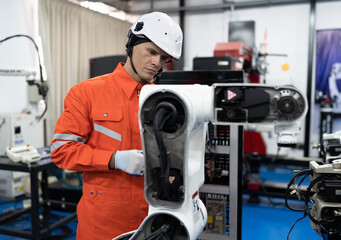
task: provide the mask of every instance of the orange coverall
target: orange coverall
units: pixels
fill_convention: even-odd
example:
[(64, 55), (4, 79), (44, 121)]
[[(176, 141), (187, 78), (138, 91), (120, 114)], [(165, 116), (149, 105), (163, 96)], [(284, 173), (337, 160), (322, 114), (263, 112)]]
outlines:
[(60, 168), (79, 171), (83, 171), (83, 195), (77, 206), (78, 225), (77, 230), (77, 239), (82, 240), (110, 240), (123, 233), (137, 229), (143, 220), (147, 216), (148, 206), (144, 198), (144, 178), (130, 175), (120, 170), (109, 170), (108, 165), (112, 153), (117, 150), (142, 149), (138, 120), (138, 97), (142, 86), (128, 75), (123, 67), (124, 63), (120, 63), (113, 73), (108, 74), (84, 81), (74, 86), (69, 92), (64, 101), (64, 110), (57, 122), (51, 146), (51, 159)]

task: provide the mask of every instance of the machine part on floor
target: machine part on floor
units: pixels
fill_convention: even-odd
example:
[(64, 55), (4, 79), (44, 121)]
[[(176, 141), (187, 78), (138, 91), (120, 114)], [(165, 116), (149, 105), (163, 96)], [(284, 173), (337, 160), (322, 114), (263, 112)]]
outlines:
[[(286, 203), (287, 207), (291, 210), (296, 211), (301, 211), (310, 218), (311, 227), (325, 240), (332, 240), (341, 239), (341, 154), (341, 144), (340, 142), (341, 132), (337, 132), (335, 133), (323, 135), (323, 145), (321, 150), (324, 152), (326, 158), (324, 163), (319, 163), (315, 161), (310, 161), (309, 165), (310, 169), (299, 172), (289, 183), (287, 189), (287, 194), (290, 190), (292, 194), (296, 194), (299, 200), (304, 199), (305, 205), (305, 209), (293, 209)], [(300, 185), (307, 176), (310, 176), (310, 183), (305, 193), (302, 193), (300, 189)], [(303, 178), (295, 189), (289, 189), (301, 175)], [(309, 206), (309, 202), (313, 202), (313, 207)]]
[[(139, 228), (130, 239), (138, 240), (147, 239), (157, 239), (162, 236), (157, 234), (162, 231), (167, 232), (167, 239), (196, 239), (207, 223), (207, 211), (199, 196), (199, 188), (204, 184), (205, 172), (205, 142), (208, 122), (221, 125), (270, 124), (286, 124), (290, 126), (303, 118), (307, 110), (307, 100), (298, 90), (292, 87), (274, 87), (257, 84), (215, 84), (211, 86), (203, 85), (146, 85), (141, 92), (140, 99), (139, 120), (144, 154), (145, 170), (144, 178), (145, 184), (145, 198), (149, 205), (149, 214), (142, 223)], [(181, 231), (172, 231), (167, 227), (174, 222), (181, 227)], [(160, 218), (166, 220), (161, 224), (155, 220)]]
[[(310, 167), (313, 171), (311, 178), (311, 183), (307, 190), (306, 196), (309, 196), (311, 189), (316, 193), (310, 198), (314, 203), (311, 211), (307, 213), (310, 218), (310, 222), (313, 229), (326, 240), (335, 240), (341, 238), (341, 159), (333, 160), (331, 164), (320, 165), (315, 162), (310, 162)], [(306, 209), (308, 205), (308, 198), (306, 198)]]

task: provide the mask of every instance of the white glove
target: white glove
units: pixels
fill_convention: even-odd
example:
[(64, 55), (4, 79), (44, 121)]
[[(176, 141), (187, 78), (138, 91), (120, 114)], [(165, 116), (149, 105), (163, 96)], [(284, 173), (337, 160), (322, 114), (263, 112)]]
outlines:
[(115, 155), (115, 167), (116, 169), (120, 169), (132, 175), (142, 176), (144, 169), (144, 167), (143, 152), (139, 150), (127, 150), (125, 151), (117, 151)]

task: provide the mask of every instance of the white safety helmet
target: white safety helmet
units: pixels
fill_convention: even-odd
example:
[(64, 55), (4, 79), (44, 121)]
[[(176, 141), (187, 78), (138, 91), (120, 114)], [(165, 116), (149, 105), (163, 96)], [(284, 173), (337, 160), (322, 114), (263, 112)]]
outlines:
[(183, 34), (181, 29), (179, 25), (171, 18), (167, 14), (160, 12), (154, 12), (143, 15), (139, 18), (132, 26), (129, 31), (128, 36), (131, 41), (132, 35), (133, 34), (138, 38), (147, 38), (168, 54), (174, 59), (178, 59), (181, 57), (182, 49)]

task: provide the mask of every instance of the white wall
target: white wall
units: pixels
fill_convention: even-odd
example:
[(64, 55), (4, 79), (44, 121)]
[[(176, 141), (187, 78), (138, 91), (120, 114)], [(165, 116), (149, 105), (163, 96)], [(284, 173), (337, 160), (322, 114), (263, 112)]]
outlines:
[(317, 3), (316, 12), (316, 28), (317, 30), (326, 29), (337, 29), (341, 28), (340, 14), (341, 8), (341, 1), (336, 1), (332, 2), (321, 2)]
[[(0, 20), (1, 24), (0, 39), (3, 39), (10, 36), (18, 34), (30, 35), (37, 43), (38, 28), (37, 0), (0, 0)], [(13, 38), (0, 44), (0, 68), (20, 68), (33, 69), (39, 72), (37, 54), (33, 43), (28, 38), (23, 37)], [(28, 85), (25, 77), (0, 76), (0, 113), (16, 113), (20, 112), (24, 109), (28, 109), (34, 112), (38, 112), (39, 110), (37, 105), (33, 105), (28, 102), (28, 95), (27, 91)]]

